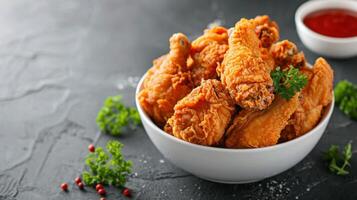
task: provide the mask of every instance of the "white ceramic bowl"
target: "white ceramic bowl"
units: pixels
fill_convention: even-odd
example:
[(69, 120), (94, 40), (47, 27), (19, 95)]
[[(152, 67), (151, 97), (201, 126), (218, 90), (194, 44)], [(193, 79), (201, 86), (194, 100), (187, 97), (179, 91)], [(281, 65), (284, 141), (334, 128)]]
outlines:
[(315, 11), (326, 9), (336, 8), (341, 9), (345, 9), (357, 11), (357, 1), (347, 0), (316, 0), (312, 1), (308, 1), (300, 6), (297, 10), (295, 14), (295, 22), (298, 34), (304, 45), (312, 51), (319, 54), (329, 57), (334, 58), (345, 58), (352, 57), (357, 55), (357, 37), (341, 38), (330, 37), (322, 35), (313, 31), (306, 26), (303, 22), (304, 17), (311, 13)]
[[(320, 123), (311, 131), (300, 137), (287, 142), (268, 147), (251, 149), (229, 149), (203, 146), (190, 143), (179, 139), (165, 132), (155, 125), (142, 109), (136, 97), (136, 105), (145, 129), (152, 142), (163, 155), (168, 160), (178, 167), (197, 176), (210, 181), (225, 183), (244, 183), (255, 182), (278, 174), (292, 167), (302, 160), (314, 147), (321, 137), (325, 130), (333, 111), (334, 99), (325, 112)], [(136, 95), (140, 92), (143, 80), (145, 76), (143, 76), (138, 85), (136, 91)]]

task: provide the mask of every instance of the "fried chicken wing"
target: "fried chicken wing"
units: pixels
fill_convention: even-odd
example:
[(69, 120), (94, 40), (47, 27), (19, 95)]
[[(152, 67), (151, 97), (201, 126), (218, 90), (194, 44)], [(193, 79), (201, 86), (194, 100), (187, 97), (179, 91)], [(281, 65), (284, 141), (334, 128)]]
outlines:
[(187, 67), (186, 62), (190, 52), (190, 43), (186, 36), (181, 33), (176, 33), (170, 39), (170, 52), (166, 55), (160, 57), (153, 62), (153, 67), (147, 72), (142, 91), (138, 95), (139, 102), (145, 111), (154, 121), (157, 125), (161, 126), (165, 125), (166, 121), (173, 113), (173, 108), (177, 102), (189, 93), (193, 89), (193, 85), (190, 73)]
[(202, 145), (210, 146), (219, 144), (230, 121), (235, 108), (234, 102), (225, 88), (218, 80), (211, 79), (202, 81), (201, 85), (193, 90), (192, 92), (178, 102), (174, 109), (175, 111), (173, 116), (168, 120), (168, 124), (165, 126), (165, 130), (176, 137), (189, 142)]
[(308, 83), (301, 92), (301, 96), (298, 108), (289, 121), (289, 125), (283, 130), (282, 135), (281, 141), (289, 140), (300, 136), (311, 130), (320, 120), (322, 113), (324, 107), (328, 105), (332, 101), (333, 79), (333, 71), (330, 66), (324, 58), (318, 58), (315, 63), (312, 69), (305, 67), (300, 70), (308, 77)]
[(192, 42), (191, 49), (191, 56), (193, 60), (192, 69), (192, 78), (195, 86), (199, 86), (202, 80), (211, 79), (216, 79), (218, 76), (216, 70), (217, 64), (222, 62), (224, 55), (228, 48), (228, 36), (227, 29), (218, 26), (211, 29), (205, 30), (203, 35), (198, 38)]
[(277, 143), (280, 137), (280, 133), (288, 123), (288, 121), (291, 116), (296, 110), (299, 104), (298, 99), (298, 93), (294, 97), (289, 100), (286, 100), (280, 97), (277, 97), (272, 104), (265, 110), (261, 111), (247, 110), (247, 109), (240, 112), (238, 114), (234, 119), (233, 124), (228, 128), (227, 133), (227, 137), (225, 141), (225, 146), (229, 148), (253, 148), (264, 147), (273, 145)]
[(237, 104), (244, 108), (255, 109), (261, 110), (267, 108), (272, 102), (274, 98), (273, 89), (273, 83), (270, 76), (271, 66), (262, 59), (259, 45), (260, 43), (259, 39), (255, 32), (255, 24), (254, 20), (241, 19), (235, 26), (235, 27), (229, 38), (229, 48), (224, 57), (224, 59), (221, 65), (217, 67), (217, 71), (220, 76), (222, 83), (227, 87), (230, 94)]
[(297, 68), (298, 68), (302, 67), (306, 65), (304, 54), (301, 50), (299, 53), (298, 49), (295, 44), (287, 40), (283, 40), (272, 45), (270, 52), (274, 60), (276, 65), (285, 68), (289, 67), (291, 65)]

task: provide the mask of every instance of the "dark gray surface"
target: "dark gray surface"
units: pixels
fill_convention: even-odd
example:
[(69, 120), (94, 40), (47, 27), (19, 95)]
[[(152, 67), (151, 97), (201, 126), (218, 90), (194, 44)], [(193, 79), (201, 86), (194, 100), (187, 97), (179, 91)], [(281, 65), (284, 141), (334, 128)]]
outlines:
[[(99, 199), (92, 189), (82, 192), (72, 185), (72, 180), (81, 173), (84, 158), (87, 153), (87, 145), (93, 142), (103, 146), (110, 136), (97, 134), (95, 119), (97, 112), (105, 98), (110, 95), (122, 94), (127, 105), (134, 105), (134, 88), (139, 78), (151, 65), (152, 60), (168, 51), (168, 38), (175, 32), (185, 32), (191, 39), (201, 34), (207, 24), (217, 19), (222, 21), (226, 26), (231, 26), (242, 17), (253, 17), (259, 14), (268, 14), (279, 23), (281, 30), (281, 39), (287, 38), (295, 42), (305, 53), (310, 62), (319, 57), (303, 47), (297, 36), (293, 18), (295, 10), (302, 1), (207, 1), (123, 0), (79, 0), (75, 1), (47, 0), (26, 1), (22, 0), (5, 0), (0, 2), (0, 147), (0, 199)], [(357, 157), (352, 159), (352, 173), (344, 178), (329, 174), (320, 154), (332, 144), (343, 144), (356, 139), (357, 123), (348, 119), (336, 109), (326, 132), (316, 148), (299, 164), (285, 173), (258, 183), (242, 185), (227, 185), (204, 181), (178, 169), (165, 160), (149, 140), (142, 127), (117, 139), (125, 144), (124, 154), (134, 162), (134, 173), (127, 184), (134, 192), (134, 199), (357, 199)], [(357, 58), (345, 60), (328, 60), (335, 69), (335, 80), (348, 79), (357, 83)], [(123, 199), (119, 190), (111, 188), (107, 199)], [(62, 193), (58, 186), (65, 181), (70, 182), (70, 193)]]

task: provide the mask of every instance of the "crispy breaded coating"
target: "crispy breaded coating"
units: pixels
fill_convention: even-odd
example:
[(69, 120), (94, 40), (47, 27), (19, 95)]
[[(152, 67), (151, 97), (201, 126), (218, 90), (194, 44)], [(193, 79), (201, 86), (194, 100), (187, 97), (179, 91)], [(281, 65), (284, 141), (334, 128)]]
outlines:
[(269, 16), (265, 15), (261, 16), (256, 16), (256, 19), (255, 17), (254, 21), (256, 24), (255, 31), (258, 36), (259, 39), (263, 48), (270, 48), (272, 44), (278, 41), (280, 37), (279, 36), (279, 28), (276, 22), (270, 20)]
[(173, 108), (178, 101), (192, 91), (193, 85), (190, 73), (187, 67), (186, 62), (190, 52), (190, 43), (187, 37), (181, 33), (176, 33), (170, 39), (170, 52), (166, 55), (160, 57), (153, 62), (153, 67), (147, 72), (146, 77), (143, 83), (143, 88), (138, 95), (139, 102), (146, 113), (152, 118), (155, 123), (161, 127), (164, 126), (168, 118), (170, 118), (173, 113)]
[(215, 145), (219, 144), (230, 121), (235, 109), (234, 102), (225, 88), (218, 80), (211, 79), (203, 81), (200, 86), (196, 88), (189, 94), (177, 103), (174, 109), (175, 111), (173, 116), (168, 121), (168, 125), (165, 126), (165, 130), (178, 138), (192, 143), (209, 146)]
[(255, 26), (255, 31), (260, 41), (260, 47), (261, 57), (267, 64), (270, 68), (271, 70), (275, 69), (276, 66), (273, 57), (270, 52), (271, 45), (278, 41), (280, 37), (279, 34), (279, 28), (276, 22), (271, 20), (268, 15), (264, 15), (262, 16), (257, 16), (254, 18)]
[(283, 40), (283, 41), (278, 42), (271, 46), (270, 52), (274, 60), (276, 65), (281, 67), (282, 68), (286, 68), (291, 66), (298, 68), (305, 66), (306, 66), (306, 63), (304, 54), (301, 50), (299, 53), (298, 49), (295, 44), (287, 40)]
[(282, 133), (282, 137), (281, 141), (289, 140), (300, 136), (306, 133), (316, 126), (316, 125), (320, 120), (322, 113), (324, 107), (331, 103), (333, 95), (332, 91), (333, 89), (333, 70), (324, 58), (318, 58), (315, 63), (312, 69), (305, 67), (300, 70), (308, 77), (308, 83), (301, 92), (301, 96), (298, 108), (289, 121), (289, 125), (284, 129)]
[(265, 110), (261, 111), (248, 110), (244, 110), (238, 113), (234, 120), (232, 124), (227, 131), (227, 137), (225, 141), (225, 146), (229, 148), (256, 148), (269, 146), (277, 144), (280, 137), (281, 132), (288, 123), (288, 121), (291, 116), (296, 110), (299, 104), (298, 97), (299, 94), (297, 94), (289, 100), (286, 100), (280, 97), (281, 96), (277, 97), (270, 107)]
[(191, 49), (191, 56), (194, 63), (190, 67), (192, 71), (192, 78), (195, 86), (199, 86), (202, 80), (212, 79), (216, 79), (218, 76), (216, 72), (217, 64), (221, 63), (228, 48), (228, 35), (227, 30), (223, 27), (218, 26), (211, 29), (205, 30), (203, 35), (198, 38), (192, 42)]
[(217, 71), (220, 76), (222, 82), (226, 87), (237, 104), (244, 108), (261, 110), (267, 108), (272, 102), (274, 98), (273, 89), (273, 83), (270, 75), (271, 67), (262, 59), (259, 45), (260, 43), (259, 39), (255, 32), (255, 24), (254, 20), (241, 19), (235, 26), (235, 28), (229, 38), (229, 48), (224, 57), (222, 64), (217, 69)]

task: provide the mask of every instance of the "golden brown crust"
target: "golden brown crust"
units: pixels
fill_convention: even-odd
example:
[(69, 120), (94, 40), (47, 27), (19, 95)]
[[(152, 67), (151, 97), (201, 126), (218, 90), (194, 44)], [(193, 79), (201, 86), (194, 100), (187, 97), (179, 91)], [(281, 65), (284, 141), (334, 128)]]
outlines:
[(221, 78), (222, 83), (228, 88), (230, 94), (237, 104), (244, 108), (255, 109), (261, 110), (266, 108), (270, 105), (274, 98), (273, 89), (273, 83), (270, 75), (271, 67), (262, 59), (259, 46), (260, 42), (254, 30), (255, 25), (254, 20), (241, 19), (235, 26), (235, 28), (229, 38), (229, 48), (224, 57), (222, 64), (216, 69)]
[(324, 58), (318, 58), (315, 62), (314, 66), (312, 69), (305, 67), (300, 70), (308, 77), (308, 83), (301, 92), (301, 96), (298, 108), (289, 121), (289, 125), (282, 131), (282, 141), (289, 140), (300, 136), (306, 133), (316, 126), (316, 125), (320, 120), (323, 109), (326, 106), (332, 101), (333, 79), (333, 71), (330, 66)]
[(255, 26), (255, 31), (260, 41), (260, 46), (259, 44), (261, 55), (261, 57), (266, 63), (270, 68), (272, 71), (275, 67), (275, 63), (273, 58), (270, 52), (271, 45), (278, 41), (280, 37), (279, 34), (279, 28), (276, 22), (271, 20), (268, 15), (264, 15), (262, 16), (258, 16), (254, 18)]
[(190, 45), (189, 41), (185, 35), (179, 33), (173, 35), (170, 39), (170, 53), (161, 57), (153, 61), (153, 67), (149, 70), (143, 83), (143, 89), (138, 95), (139, 102), (146, 113), (153, 119), (155, 123), (161, 127), (165, 124), (167, 120), (173, 113), (173, 108), (177, 102), (192, 90), (193, 86), (190, 73), (187, 68), (186, 62), (190, 51)]
[(228, 35), (227, 30), (223, 27), (218, 26), (211, 29), (205, 30), (204, 34), (192, 42), (191, 51), (191, 57), (193, 61), (191, 68), (192, 72), (192, 78), (195, 86), (199, 86), (202, 80), (212, 79), (216, 79), (218, 76), (216, 72), (217, 65), (223, 61), (224, 55), (228, 49)]
[(272, 44), (278, 41), (280, 37), (279, 34), (279, 28), (276, 22), (270, 20), (269, 16), (265, 15), (261, 16), (257, 16), (254, 20), (256, 24), (255, 31), (258, 36), (258, 37), (261, 42), (261, 46), (268, 49), (270, 48)]
[(283, 41), (278, 42), (273, 45), (270, 50), (272, 56), (275, 62), (276, 66), (279, 66), (283, 68), (289, 67), (291, 64), (293, 67), (300, 68), (306, 66), (306, 62), (305, 60), (304, 53), (300, 51), (300, 53), (298, 50), (295, 44), (287, 40), (283, 40)]
[(217, 80), (212, 79), (203, 81), (200, 86), (196, 88), (184, 98), (177, 103), (174, 109), (175, 111), (173, 116), (168, 121), (168, 125), (165, 126), (165, 130), (172, 133), (175, 137), (192, 143), (209, 146), (216, 145), (221, 141), (227, 126), (235, 109), (234, 102), (222, 84)]
[(270, 107), (262, 111), (244, 110), (238, 113), (238, 115), (234, 118), (233, 123), (227, 130), (227, 137), (225, 141), (226, 147), (231, 148), (256, 148), (269, 146), (277, 144), (280, 137), (281, 130), (286, 126), (291, 115), (296, 111), (298, 104), (298, 93), (292, 99), (288, 100), (278, 97), (276, 99)]

